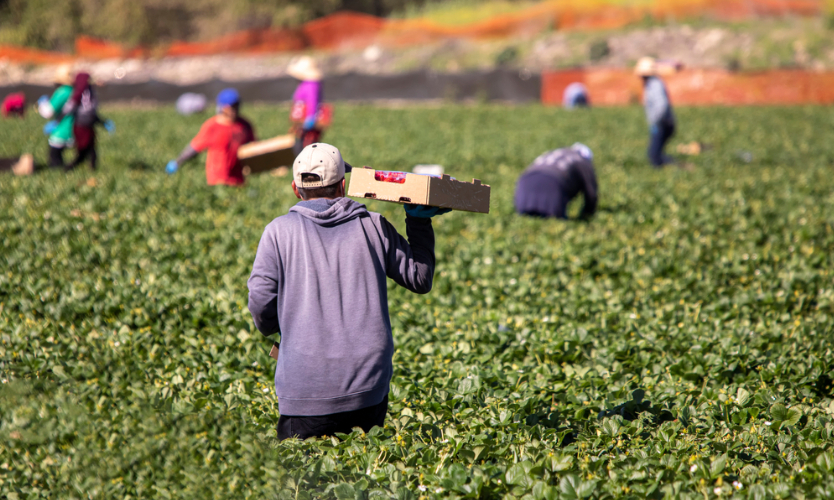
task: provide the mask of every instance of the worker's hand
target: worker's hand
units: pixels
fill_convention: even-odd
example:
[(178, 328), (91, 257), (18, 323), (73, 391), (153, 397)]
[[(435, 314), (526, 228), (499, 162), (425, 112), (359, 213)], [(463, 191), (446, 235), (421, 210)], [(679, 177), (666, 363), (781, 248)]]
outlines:
[(176, 160), (172, 160), (167, 163), (166, 168), (166, 174), (171, 175), (175, 174), (178, 170), (179, 166)]
[(48, 136), (52, 134), (56, 130), (58, 126), (58, 122), (54, 120), (50, 120), (52, 121), (47, 122), (44, 127), (43, 130), (44, 134)]
[(312, 130), (315, 128), (316, 121), (315, 117), (310, 117), (305, 120), (302, 126), (303, 130), (307, 131)]
[(105, 121), (103, 125), (107, 132), (112, 135), (115, 131), (115, 124), (111, 119), (110, 121), (109, 119)]
[(451, 209), (447, 208), (434, 207), (430, 206), (413, 204), (405, 204), (404, 207), (405, 211), (409, 216), (419, 218), (431, 218), (438, 215), (442, 215), (451, 212)]
[(659, 129), (657, 125), (658, 124), (652, 124), (650, 127), (650, 133), (653, 135), (658, 135), (659, 133)]

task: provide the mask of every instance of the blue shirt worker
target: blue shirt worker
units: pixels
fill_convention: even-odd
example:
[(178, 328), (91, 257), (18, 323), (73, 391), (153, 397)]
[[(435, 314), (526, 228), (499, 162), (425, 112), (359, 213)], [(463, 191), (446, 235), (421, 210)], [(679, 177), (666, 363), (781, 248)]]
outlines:
[(587, 89), (585, 85), (579, 82), (574, 82), (567, 86), (563, 94), (563, 107), (566, 109), (570, 109), (586, 107), (590, 107), (590, 101)]
[(650, 131), (650, 140), (648, 150), (648, 157), (652, 165), (657, 169), (667, 164), (674, 163), (674, 159), (664, 154), (665, 147), (669, 140), (674, 136), (676, 128), (676, 120), (665, 84), (658, 76), (658, 63), (654, 58), (644, 57), (639, 60), (634, 72), (643, 79), (643, 97), (645, 112)]
[(523, 215), (567, 219), (567, 207), (569, 202), (581, 192), (584, 198), (584, 205), (580, 215), (580, 219), (588, 219), (596, 212), (598, 197), (597, 181), (593, 164), (593, 153), (587, 146), (577, 143), (570, 147), (553, 150), (540, 155), (522, 174), (517, 183), (514, 201), (516, 212)]
[(412, 205), (405, 205), (407, 240), (383, 217), (345, 196), (345, 172), (351, 169), (334, 146), (315, 142), (304, 148), (293, 164), (293, 189), (300, 202), (267, 225), (260, 241), (249, 281), (249, 308), (256, 326), (266, 336), (281, 333), (274, 379), (280, 414), (277, 429), (278, 439), (300, 438), (349, 433), (353, 427), (360, 427), (367, 432), (374, 426), (382, 426), (387, 412), (389, 387), (393, 372), (394, 345), (387, 301), (387, 278), (415, 293), (425, 294), (431, 291), (435, 266), (434, 239), (431, 217), (448, 211), (440, 208)]

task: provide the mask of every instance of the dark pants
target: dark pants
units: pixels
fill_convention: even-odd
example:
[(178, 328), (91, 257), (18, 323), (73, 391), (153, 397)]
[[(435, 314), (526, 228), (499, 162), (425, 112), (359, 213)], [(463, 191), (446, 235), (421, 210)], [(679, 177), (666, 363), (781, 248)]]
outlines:
[(664, 149), (669, 140), (675, 135), (675, 124), (658, 124), (656, 131), (650, 133), (650, 141), (648, 149), (648, 156), (651, 163), (655, 168), (674, 162), (672, 158), (664, 154)]
[(12, 158), (0, 158), (0, 171), (11, 171), (13, 166), (19, 161), (20, 158), (14, 157)]
[(294, 147), (294, 152), (296, 156), (308, 145), (320, 142), (322, 134), (322, 131), (318, 129), (314, 129), (310, 130), (301, 130), (296, 136), (296, 141)]
[(80, 125), (76, 123), (73, 128), (73, 132), (77, 151), (76, 159), (66, 169), (71, 170), (79, 165), (89, 158), (91, 170), (96, 170), (97, 164), (96, 140), (95, 125)]
[(97, 165), (97, 152), (95, 147), (95, 143), (91, 143), (87, 148), (78, 150), (77, 155), (75, 159), (72, 164), (67, 167), (67, 170), (71, 170), (79, 165), (85, 161), (85, 160), (89, 159), (91, 169), (96, 171)]
[(296, 437), (302, 440), (312, 437), (331, 436), (337, 433), (349, 434), (353, 427), (361, 427), (366, 433), (374, 426), (383, 426), (388, 407), (388, 396), (386, 395), (382, 402), (377, 405), (357, 410), (320, 416), (290, 416), (280, 415), (277, 427), (278, 440)]
[(49, 145), (49, 154), (48, 167), (58, 167), (62, 168), (65, 167), (63, 156), (63, 152), (65, 148), (61, 147), (56, 147)]

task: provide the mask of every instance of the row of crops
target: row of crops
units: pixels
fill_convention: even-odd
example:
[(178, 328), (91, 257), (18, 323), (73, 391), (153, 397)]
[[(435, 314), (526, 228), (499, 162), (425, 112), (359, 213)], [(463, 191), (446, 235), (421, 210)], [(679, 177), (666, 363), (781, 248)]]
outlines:
[[(390, 409), (384, 429), (304, 442), (275, 440), (278, 407), (272, 389), (274, 363), (248, 315), (246, 282), (262, 228), (295, 203), (287, 177), (257, 176), (241, 189), (206, 187), (202, 167), (194, 163), (172, 178), (161, 173), (164, 165), (196, 131), (201, 120), (154, 109), (106, 109), (119, 126), (116, 136), (101, 138), (101, 171), (44, 172), (30, 178), (0, 177), (0, 497), (13, 498), (491, 498), (822, 498), (834, 495), (834, 416), (832, 350), (834, 211), (832, 116), (827, 108), (704, 108), (679, 110), (680, 140), (701, 140), (712, 147), (692, 161), (695, 170), (651, 170), (645, 163), (645, 123), (638, 107), (571, 113), (552, 108), (488, 106), (388, 109), (342, 104), (328, 138), (353, 164), (405, 170), (417, 163), (441, 163), (457, 178), (478, 177), (493, 186), (491, 214), (451, 213), (436, 220), (438, 266), (432, 293), (420, 297), (390, 284), (390, 307), (396, 345)], [(594, 149), (601, 194), (599, 214), (589, 223), (526, 219), (512, 214), (512, 194), (517, 174), (541, 152), (579, 141)], [(31, 150), (46, 156), (39, 122), (34, 118), (0, 121), (0, 157)], [(263, 138), (284, 131), (286, 108), (245, 108)], [(369, 205), (404, 230), (402, 207), (370, 200)]]

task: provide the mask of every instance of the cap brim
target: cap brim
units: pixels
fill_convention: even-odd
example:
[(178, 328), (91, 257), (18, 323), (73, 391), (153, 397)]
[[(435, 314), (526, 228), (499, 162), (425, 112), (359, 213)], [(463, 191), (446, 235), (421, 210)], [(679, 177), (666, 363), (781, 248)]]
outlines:
[(349, 163), (345, 162), (344, 161), (345, 169), (345, 173), (349, 173), (351, 172), (353, 168)]

